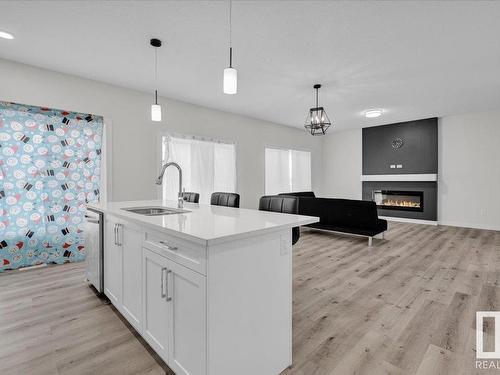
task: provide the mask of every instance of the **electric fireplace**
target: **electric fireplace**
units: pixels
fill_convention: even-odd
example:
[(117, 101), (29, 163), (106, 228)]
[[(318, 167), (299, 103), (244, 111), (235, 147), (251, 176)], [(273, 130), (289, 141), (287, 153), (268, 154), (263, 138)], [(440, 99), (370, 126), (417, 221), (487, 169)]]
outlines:
[(387, 209), (391, 210), (410, 211), (423, 212), (424, 208), (423, 193), (422, 191), (410, 191), (388, 190), (372, 190), (372, 198), (376, 203), (379, 208)]

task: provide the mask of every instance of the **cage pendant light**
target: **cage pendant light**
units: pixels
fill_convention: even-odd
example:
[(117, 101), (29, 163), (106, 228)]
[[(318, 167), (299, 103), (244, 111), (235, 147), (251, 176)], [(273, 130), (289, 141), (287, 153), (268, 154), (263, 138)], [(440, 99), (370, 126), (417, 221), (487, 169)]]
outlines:
[(304, 126), (308, 132), (312, 135), (322, 135), (326, 134), (327, 129), (331, 126), (330, 120), (324, 108), (319, 106), (318, 101), (318, 92), (320, 87), (321, 89), (321, 84), (316, 84), (313, 86), (316, 91), (316, 106), (310, 109)]
[(229, 3), (229, 67), (224, 69), (223, 78), (223, 92), (226, 94), (237, 94), (237, 70), (233, 68), (232, 63), (232, 1), (230, 0)]
[[(162, 114), (161, 105), (158, 104), (158, 94), (155, 88), (155, 99), (154, 104), (151, 105), (151, 120), (155, 122), (162, 122)], [(157, 55), (157, 51), (160, 46), (161, 48), (162, 42), (158, 39), (154, 38), (150, 40), (150, 44), (154, 49), (154, 75), (155, 85), (159, 84), (158, 83)]]

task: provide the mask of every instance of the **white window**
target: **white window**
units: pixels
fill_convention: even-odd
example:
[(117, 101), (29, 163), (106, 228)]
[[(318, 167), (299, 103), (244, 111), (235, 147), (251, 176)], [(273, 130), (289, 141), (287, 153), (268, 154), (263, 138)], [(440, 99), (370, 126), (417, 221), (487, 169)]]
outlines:
[(311, 153), (307, 151), (291, 150), (275, 148), (265, 148), (265, 191), (266, 195), (272, 195), (280, 193), (303, 191), (311, 191)]
[[(216, 191), (229, 192), (236, 192), (236, 159), (235, 144), (216, 141), (172, 136), (164, 136), (162, 140), (162, 163), (173, 161), (181, 166), (183, 173), (183, 186), (187, 192), (200, 193), (200, 203), (209, 203), (211, 194)], [(178, 171), (171, 167), (166, 170), (163, 182), (163, 199), (176, 200), (178, 193)]]

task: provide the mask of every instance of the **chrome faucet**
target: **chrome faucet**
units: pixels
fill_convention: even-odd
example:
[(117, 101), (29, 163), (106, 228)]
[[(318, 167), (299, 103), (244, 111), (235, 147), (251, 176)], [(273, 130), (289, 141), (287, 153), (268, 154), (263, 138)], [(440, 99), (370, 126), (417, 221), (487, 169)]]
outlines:
[(179, 208), (183, 208), (184, 200), (183, 196), (182, 181), (182, 170), (178, 163), (173, 162), (169, 162), (167, 163), (166, 163), (162, 166), (160, 174), (156, 182), (157, 185), (162, 185), (162, 183), (165, 171), (169, 166), (173, 166), (176, 167), (179, 173), (179, 183), (178, 202), (177, 207)]

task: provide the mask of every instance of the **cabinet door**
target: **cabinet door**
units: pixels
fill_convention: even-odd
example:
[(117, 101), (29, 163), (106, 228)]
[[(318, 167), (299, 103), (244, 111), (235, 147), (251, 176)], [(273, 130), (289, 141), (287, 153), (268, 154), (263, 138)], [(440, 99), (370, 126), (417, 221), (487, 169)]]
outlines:
[(168, 260), (153, 252), (144, 248), (143, 251), (143, 283), (142, 281), (143, 289), (143, 331), (142, 335), (149, 344), (160, 356), (168, 365), (168, 341), (169, 331), (168, 306), (166, 286), (167, 266)]
[(106, 218), (104, 232), (105, 239), (104, 256), (104, 285), (105, 293), (113, 304), (121, 311), (122, 287), (122, 252), (117, 240), (117, 221), (110, 218)]
[(122, 266), (123, 270), (122, 301), (122, 313), (130, 323), (138, 332), (142, 333), (142, 238), (142, 230), (128, 223), (118, 224), (118, 241), (122, 248)]
[(170, 327), (169, 358), (168, 364), (177, 375), (206, 375), (206, 277), (179, 264), (169, 260), (167, 265), (168, 269), (167, 278), (167, 300), (169, 300), (169, 323)]

